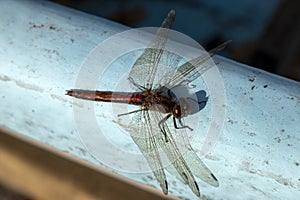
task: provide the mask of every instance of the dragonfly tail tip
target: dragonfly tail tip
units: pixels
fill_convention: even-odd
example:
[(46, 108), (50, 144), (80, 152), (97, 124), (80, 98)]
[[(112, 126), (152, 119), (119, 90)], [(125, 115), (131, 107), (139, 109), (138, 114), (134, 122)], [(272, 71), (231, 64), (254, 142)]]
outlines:
[(66, 90), (65, 96), (66, 95), (72, 96), (72, 92), (74, 91), (71, 90)]

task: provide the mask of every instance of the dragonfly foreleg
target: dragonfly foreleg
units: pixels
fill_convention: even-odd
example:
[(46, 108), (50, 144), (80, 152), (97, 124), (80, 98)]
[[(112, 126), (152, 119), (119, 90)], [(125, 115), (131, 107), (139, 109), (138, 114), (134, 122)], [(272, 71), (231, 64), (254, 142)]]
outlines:
[(168, 139), (166, 131), (164, 127), (164, 125), (161, 125), (165, 123), (168, 118), (169, 120), (169, 117), (173, 114), (169, 114), (161, 120), (159, 121), (158, 125), (160, 129), (164, 135), (166, 143), (167, 141), (168, 143)]
[(191, 131), (192, 131), (194, 130), (190, 127), (186, 125), (184, 125), (182, 121), (180, 120), (182, 119), (178, 119), (179, 123), (180, 123), (181, 127), (178, 127), (177, 122), (176, 124), (176, 119), (173, 115), (173, 120), (175, 129), (180, 129), (187, 128)]

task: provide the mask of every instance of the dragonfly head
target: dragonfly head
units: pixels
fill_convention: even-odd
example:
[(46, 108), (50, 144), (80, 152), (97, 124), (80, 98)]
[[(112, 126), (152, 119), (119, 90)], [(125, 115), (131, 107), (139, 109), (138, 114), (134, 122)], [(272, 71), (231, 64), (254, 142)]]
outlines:
[(172, 112), (174, 117), (178, 119), (180, 119), (189, 115), (190, 114), (190, 110), (191, 110), (190, 106), (184, 98), (180, 98), (179, 97), (178, 102), (173, 108), (173, 112)]

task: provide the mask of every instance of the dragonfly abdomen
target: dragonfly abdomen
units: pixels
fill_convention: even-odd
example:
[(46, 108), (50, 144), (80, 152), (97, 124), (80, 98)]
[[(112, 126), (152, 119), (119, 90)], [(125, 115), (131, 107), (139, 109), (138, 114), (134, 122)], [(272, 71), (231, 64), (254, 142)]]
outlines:
[(131, 93), (121, 92), (101, 91), (82, 90), (78, 89), (71, 89), (73, 90), (68, 90), (66, 91), (66, 95), (72, 96), (76, 98), (88, 100), (97, 101), (107, 102), (124, 103), (135, 105), (141, 105), (143, 101), (143, 97), (141, 93)]

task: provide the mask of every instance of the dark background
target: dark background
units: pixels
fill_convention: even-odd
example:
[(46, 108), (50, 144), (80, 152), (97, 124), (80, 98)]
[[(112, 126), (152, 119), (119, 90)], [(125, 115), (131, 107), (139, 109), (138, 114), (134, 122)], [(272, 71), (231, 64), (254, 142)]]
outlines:
[(269, 0), (265, 1), (257, 0), (188, 0), (184, 1), (174, 0), (151, 0), (153, 1), (121, 0), (108, 1), (100, 0), (51, 0), (58, 3), (121, 23), (130, 27), (158, 27), (166, 16), (169, 10), (175, 9), (177, 14), (174, 26), (174, 30), (184, 33), (197, 41), (208, 50), (214, 47), (222, 42), (231, 39), (232, 43), (222, 54), (227, 57), (245, 64), (255, 67), (293, 79), (300, 81), (300, 1), (284, 0)]

